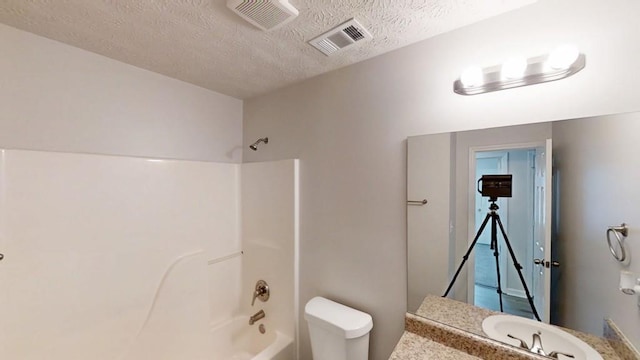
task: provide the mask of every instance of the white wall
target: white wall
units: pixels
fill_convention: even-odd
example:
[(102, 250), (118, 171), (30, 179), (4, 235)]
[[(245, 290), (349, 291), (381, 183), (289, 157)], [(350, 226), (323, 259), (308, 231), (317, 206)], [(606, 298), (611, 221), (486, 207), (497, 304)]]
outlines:
[[(622, 115), (557, 122), (553, 124), (554, 158), (559, 184), (558, 194), (560, 202), (558, 224), (558, 237), (555, 256), (561, 264), (559, 282), (561, 324), (601, 335), (604, 317), (613, 319), (636, 347), (640, 348), (640, 313), (637, 296), (624, 295), (619, 290), (619, 270), (628, 270), (640, 274), (640, 234), (640, 210), (638, 206), (640, 175), (637, 160), (640, 149), (638, 138), (640, 131), (640, 112)], [(618, 263), (611, 255), (607, 246), (605, 233), (608, 226), (619, 225), (625, 221), (631, 229), (625, 245), (630, 259), (625, 263)]]
[[(542, 0), (533, 5), (372, 59), (244, 102), (244, 142), (249, 143), (262, 136), (270, 136), (270, 143), (256, 152), (245, 150), (243, 159), (250, 161), (291, 158), (301, 158), (301, 305), (316, 295), (325, 295), (372, 314), (375, 324), (371, 339), (372, 360), (387, 359), (403, 329), (403, 318), (406, 307), (406, 156), (404, 140), (412, 135), (535, 122), (639, 110), (635, 86), (640, 80), (640, 42), (634, 41), (640, 1), (618, 0), (614, 2), (569, 0), (565, 1)], [(518, 51), (527, 56), (539, 55), (566, 41), (576, 43), (587, 56), (587, 66), (582, 72), (561, 81), (468, 97), (453, 94), (452, 84), (461, 71), (470, 64), (494, 65)], [(308, 336), (303, 326), (301, 355), (308, 357), (310, 353)]]
[(0, 24), (0, 42), (3, 46), (0, 63), (0, 147), (11, 148), (185, 159), (241, 163), (242, 127), (242, 101), (138, 68), (92, 53)]

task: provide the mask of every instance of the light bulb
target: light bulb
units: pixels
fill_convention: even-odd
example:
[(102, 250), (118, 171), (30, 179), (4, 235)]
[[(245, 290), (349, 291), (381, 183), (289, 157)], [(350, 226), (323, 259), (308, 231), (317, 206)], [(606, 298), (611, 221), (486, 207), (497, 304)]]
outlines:
[(461, 73), (460, 80), (464, 87), (470, 87), (482, 85), (484, 82), (484, 75), (482, 69), (478, 66), (470, 66)]
[(547, 65), (552, 69), (557, 70), (562, 70), (567, 69), (578, 59), (579, 53), (578, 48), (574, 45), (561, 45), (554, 50), (549, 56), (547, 61)]
[(513, 57), (506, 60), (502, 66), (501, 73), (503, 79), (515, 79), (522, 78), (526, 70), (528, 64), (524, 57)]

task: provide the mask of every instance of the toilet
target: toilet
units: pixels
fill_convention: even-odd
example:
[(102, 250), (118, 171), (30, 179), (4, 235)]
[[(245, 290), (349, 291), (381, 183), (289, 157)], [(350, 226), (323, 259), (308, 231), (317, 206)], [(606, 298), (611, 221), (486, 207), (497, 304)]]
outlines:
[(314, 360), (367, 360), (369, 348), (369, 333), (373, 326), (371, 315), (321, 297), (315, 297), (306, 304), (304, 317), (308, 324)]

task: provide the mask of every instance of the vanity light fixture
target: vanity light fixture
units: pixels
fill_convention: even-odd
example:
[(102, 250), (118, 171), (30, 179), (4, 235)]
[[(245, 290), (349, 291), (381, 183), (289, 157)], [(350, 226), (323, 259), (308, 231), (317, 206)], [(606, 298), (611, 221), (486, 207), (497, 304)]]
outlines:
[(506, 60), (504, 64), (485, 68), (474, 66), (468, 68), (463, 71), (459, 79), (454, 82), (454, 92), (463, 95), (473, 95), (523, 86), (537, 84), (566, 78), (582, 70), (586, 64), (585, 55), (580, 53), (575, 45), (562, 45), (549, 54), (526, 59), (522, 57), (513, 57)]
[(557, 70), (564, 70), (569, 68), (577, 60), (580, 55), (579, 51), (577, 47), (572, 45), (563, 45), (558, 47), (549, 55), (547, 63), (546, 63), (550, 69)]
[(501, 68), (501, 79), (506, 80), (519, 79), (523, 77), (528, 65), (527, 60), (523, 57), (519, 56), (510, 58), (505, 61)]
[(471, 66), (466, 69), (461, 75), (460, 80), (464, 87), (470, 87), (481, 86), (484, 80), (484, 76), (482, 68), (478, 66)]

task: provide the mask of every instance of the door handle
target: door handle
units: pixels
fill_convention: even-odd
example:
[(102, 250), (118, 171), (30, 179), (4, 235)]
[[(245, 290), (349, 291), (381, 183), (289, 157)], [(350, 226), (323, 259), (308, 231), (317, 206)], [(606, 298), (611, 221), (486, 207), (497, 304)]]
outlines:
[(560, 267), (560, 263), (556, 261), (547, 261), (543, 259), (534, 259), (534, 264), (544, 266), (545, 268), (556, 267)]
[(1, 252), (0, 254), (0, 260), (1, 262), (4, 258), (4, 256)]

